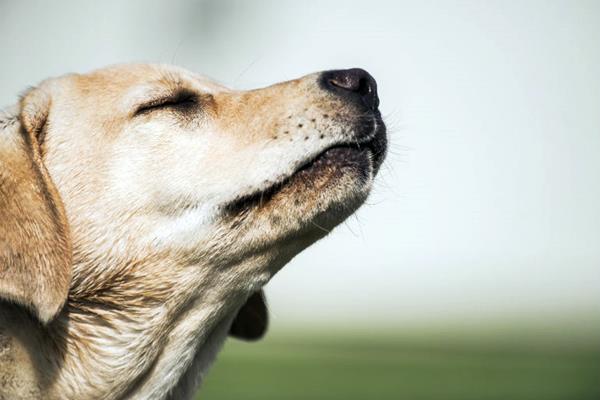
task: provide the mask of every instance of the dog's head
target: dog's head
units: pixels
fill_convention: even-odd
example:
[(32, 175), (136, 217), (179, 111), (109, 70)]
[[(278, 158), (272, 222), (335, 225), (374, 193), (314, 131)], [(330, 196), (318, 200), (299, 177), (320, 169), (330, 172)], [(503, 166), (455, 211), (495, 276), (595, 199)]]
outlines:
[[(247, 295), (254, 293), (293, 256), (328, 232), (358, 208), (367, 197), (386, 150), (385, 128), (379, 113), (376, 83), (368, 73), (359, 69), (327, 71), (254, 91), (232, 91), (199, 76), (173, 66), (125, 65), (100, 70), (86, 75), (70, 75), (46, 81), (24, 95), (20, 105), (18, 124), (23, 142), (0, 145), (0, 163), (6, 164), (0, 174), (0, 217), (3, 221), (0, 254), (0, 296), (31, 307), (43, 321), (48, 321), (61, 309), (73, 280), (82, 283), (92, 274), (96, 279), (116, 279), (118, 272), (84, 270), (89, 260), (114, 260), (162, 255), (177, 261), (169, 273), (175, 276), (199, 274), (222, 276), (214, 284), (237, 279), (236, 288)], [(245, 328), (242, 314), (231, 329), (240, 336), (258, 336), (262, 329)], [(254, 295), (246, 307), (262, 309), (265, 304)]]

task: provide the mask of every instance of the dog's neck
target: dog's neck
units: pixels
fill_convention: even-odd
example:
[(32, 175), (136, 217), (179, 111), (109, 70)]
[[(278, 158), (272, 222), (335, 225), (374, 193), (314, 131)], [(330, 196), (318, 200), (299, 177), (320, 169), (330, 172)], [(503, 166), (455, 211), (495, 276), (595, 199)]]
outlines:
[[(243, 285), (237, 286), (237, 282), (244, 281), (243, 275), (244, 267), (231, 265), (223, 268), (219, 271), (199, 265), (178, 265), (172, 260), (165, 258), (125, 264), (118, 268), (111, 267), (110, 271), (118, 271), (114, 277), (101, 279), (93, 274), (109, 271), (98, 266), (77, 265), (69, 301), (60, 317), (51, 327), (57, 359), (63, 360), (52, 386), (62, 398), (151, 399), (165, 399), (171, 392), (179, 400), (192, 396), (226, 337), (233, 316), (251, 292)], [(189, 281), (190, 273), (180, 273), (187, 268), (205, 269), (207, 273), (198, 273), (193, 281)], [(232, 281), (230, 271), (234, 269), (239, 280)], [(98, 282), (107, 282), (105, 286), (98, 286)], [(161, 275), (152, 272), (161, 269)]]
[[(74, 249), (73, 277), (68, 299), (60, 315), (46, 327), (31, 318), (21, 319), (22, 310), (11, 311), (21, 322), (11, 323), (15, 330), (9, 333), (17, 353), (26, 360), (14, 374), (29, 387), (40, 388), (30, 398), (65, 399), (191, 399), (227, 336), (232, 319), (249, 296), (263, 286), (274, 273), (298, 251), (295, 247), (282, 256), (268, 257), (255, 251), (249, 254), (234, 241), (231, 229), (225, 230), (230, 236), (205, 239), (211, 242), (186, 242), (184, 247), (175, 249), (172, 242), (153, 240), (156, 236), (153, 231), (158, 224), (129, 220), (131, 229), (137, 236), (133, 238), (120, 231), (118, 220), (111, 215), (103, 215), (96, 220), (83, 212), (70, 215), (83, 215), (82, 220), (71, 220)], [(193, 238), (201, 232), (192, 231), (183, 236)], [(190, 253), (190, 249), (207, 249), (198, 251)], [(138, 238), (151, 239), (143, 242)]]

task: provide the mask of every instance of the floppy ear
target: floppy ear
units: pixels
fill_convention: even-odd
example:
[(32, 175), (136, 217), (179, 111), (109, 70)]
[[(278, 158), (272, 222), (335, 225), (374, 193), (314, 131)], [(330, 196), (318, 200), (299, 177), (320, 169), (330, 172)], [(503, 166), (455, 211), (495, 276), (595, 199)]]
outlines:
[(247, 301), (238, 312), (234, 320), (229, 332), (230, 335), (239, 339), (250, 340), (257, 340), (263, 337), (267, 329), (268, 323), (268, 314), (264, 294), (262, 290), (261, 290), (251, 295)]
[(33, 89), (21, 101), (18, 120), (15, 116), (4, 122), (0, 121), (0, 300), (10, 301), (30, 309), (43, 323), (47, 323), (58, 314), (66, 300), (71, 278), (72, 249), (65, 212), (57, 191), (42, 161), (41, 149), (50, 103), (50, 97), (40, 89)]

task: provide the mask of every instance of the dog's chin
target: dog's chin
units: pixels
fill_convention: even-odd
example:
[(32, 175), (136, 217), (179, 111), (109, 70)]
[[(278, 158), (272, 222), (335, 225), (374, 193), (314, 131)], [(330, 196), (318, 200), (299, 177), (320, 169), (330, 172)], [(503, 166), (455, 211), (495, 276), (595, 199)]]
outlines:
[[(276, 207), (281, 207), (287, 215), (287, 222), (296, 221), (298, 229), (310, 232), (315, 231), (319, 237), (328, 232), (354, 212), (366, 199), (370, 191), (376, 167), (372, 149), (349, 146), (337, 146), (326, 150), (315, 159), (291, 177), (290, 182), (278, 193), (273, 198)], [(268, 212), (273, 213), (274, 207)], [(278, 214), (274, 212), (275, 220)]]
[(341, 145), (327, 149), (306, 164), (282, 182), (269, 188), (231, 203), (227, 208), (227, 213), (236, 219), (242, 219), (248, 223), (256, 222), (262, 225), (263, 229), (268, 228), (275, 237), (281, 239), (300, 234), (318, 237), (322, 236), (354, 212), (365, 200), (371, 188), (373, 177), (378, 166), (372, 148)]
[(320, 236), (329, 231), (353, 213), (366, 199), (370, 191), (374, 177), (377, 173), (386, 153), (385, 125), (379, 120), (371, 134), (370, 139), (361, 143), (340, 143), (325, 149), (315, 157), (307, 161), (289, 177), (270, 187), (235, 200), (224, 208), (226, 214), (236, 220), (236, 226), (242, 220), (248, 223), (254, 222), (260, 224), (263, 232), (267, 227), (275, 237), (289, 237), (293, 235), (315, 232)]

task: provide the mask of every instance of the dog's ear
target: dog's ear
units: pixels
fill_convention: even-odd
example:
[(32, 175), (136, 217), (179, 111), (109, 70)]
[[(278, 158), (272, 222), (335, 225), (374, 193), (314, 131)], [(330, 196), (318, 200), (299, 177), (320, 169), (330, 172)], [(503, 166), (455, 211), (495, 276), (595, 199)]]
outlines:
[(0, 121), (0, 299), (18, 304), (31, 310), (43, 323), (47, 323), (57, 315), (66, 301), (71, 278), (72, 254), (69, 230), (62, 202), (42, 160), (42, 149), (51, 99), (42, 89), (33, 89), (22, 98), (18, 114)]
[(229, 333), (230, 335), (239, 339), (250, 340), (257, 340), (263, 337), (267, 329), (268, 323), (268, 312), (263, 291), (261, 290), (251, 295), (238, 312), (231, 326)]

